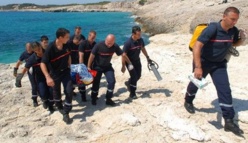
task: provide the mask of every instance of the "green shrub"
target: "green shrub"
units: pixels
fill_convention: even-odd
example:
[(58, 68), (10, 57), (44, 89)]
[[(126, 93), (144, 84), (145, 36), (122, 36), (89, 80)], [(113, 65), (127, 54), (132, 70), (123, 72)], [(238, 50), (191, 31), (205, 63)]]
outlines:
[(144, 5), (147, 1), (148, 0), (140, 0), (139, 3), (140, 5)]

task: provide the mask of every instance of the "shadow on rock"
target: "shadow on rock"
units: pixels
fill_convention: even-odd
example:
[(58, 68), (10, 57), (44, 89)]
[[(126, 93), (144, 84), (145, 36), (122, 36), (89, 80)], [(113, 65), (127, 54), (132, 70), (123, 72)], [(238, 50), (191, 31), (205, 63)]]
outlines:
[(171, 91), (167, 89), (150, 89), (152, 90), (144, 91), (140, 91), (136, 93), (141, 94), (141, 96), (139, 97), (144, 98), (151, 98), (151, 94), (160, 94), (158, 93), (165, 95), (166, 97), (170, 97), (172, 92), (173, 91)]
[[(221, 109), (219, 105), (218, 99), (215, 99), (211, 104), (215, 107), (213, 108), (205, 108), (197, 109), (196, 107), (196, 111), (210, 113), (216, 113), (217, 111), (217, 115), (216, 119), (218, 120), (214, 121), (209, 121), (209, 123), (216, 127), (218, 129), (224, 128), (223, 127), (221, 123), (223, 117), (222, 116)], [(239, 120), (239, 115), (238, 113), (242, 111), (247, 111), (248, 107), (248, 100), (244, 100), (235, 98), (233, 98), (233, 102), (234, 110), (235, 110), (237, 119)]]

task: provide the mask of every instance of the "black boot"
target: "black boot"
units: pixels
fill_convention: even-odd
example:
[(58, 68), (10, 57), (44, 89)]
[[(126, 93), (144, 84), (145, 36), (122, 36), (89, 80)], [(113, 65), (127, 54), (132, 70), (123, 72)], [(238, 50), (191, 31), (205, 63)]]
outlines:
[(128, 91), (130, 91), (130, 85), (129, 81), (128, 81), (124, 82), (124, 83)]
[(55, 104), (59, 112), (62, 114), (64, 113), (63, 110), (63, 108), (62, 101), (58, 102), (55, 103)]
[(92, 92), (91, 95), (92, 102), (91, 100), (92, 105), (97, 105), (97, 100), (98, 98), (97, 97), (98, 93), (96, 93)]
[(86, 102), (87, 101), (86, 96), (86, 92), (84, 91), (80, 91), (82, 102)]
[(43, 108), (46, 109), (48, 108), (48, 100), (43, 100)]
[(86, 95), (81, 95), (82, 102), (87, 102)]
[(33, 106), (35, 107), (39, 106), (38, 105), (37, 97), (32, 97), (33, 102)]
[(129, 98), (133, 99), (137, 99), (137, 97), (135, 93), (130, 93)]
[(132, 85), (128, 86), (130, 87), (130, 93), (129, 98), (133, 99), (137, 99), (136, 92), (136, 86)]
[(55, 111), (53, 106), (51, 104), (50, 106), (49, 104), (48, 109), (50, 112), (50, 114), (53, 114), (54, 112)]
[(232, 132), (236, 135), (239, 135), (244, 134), (243, 130), (242, 130), (234, 123), (233, 119), (225, 119), (225, 123), (224, 130), (228, 132)]
[(92, 105), (97, 105), (97, 98), (92, 98), (92, 102), (91, 100)]
[(67, 124), (71, 124), (73, 121), (73, 119), (68, 116), (70, 115), (65, 113), (63, 116), (63, 121)]
[(195, 112), (195, 108), (193, 104), (187, 103), (185, 100), (184, 106), (187, 111), (192, 114), (196, 113)]
[(107, 98), (106, 101), (106, 105), (115, 106), (116, 104), (111, 98)]

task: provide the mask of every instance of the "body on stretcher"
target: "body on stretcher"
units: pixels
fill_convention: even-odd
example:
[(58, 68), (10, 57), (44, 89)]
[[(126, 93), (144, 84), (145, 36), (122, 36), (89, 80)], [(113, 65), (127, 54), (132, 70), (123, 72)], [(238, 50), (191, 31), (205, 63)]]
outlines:
[(86, 66), (83, 64), (72, 64), (71, 67), (71, 76), (73, 84), (73, 86), (85, 86), (91, 84), (93, 82), (94, 78), (95, 77), (97, 72), (94, 70), (88, 70)]

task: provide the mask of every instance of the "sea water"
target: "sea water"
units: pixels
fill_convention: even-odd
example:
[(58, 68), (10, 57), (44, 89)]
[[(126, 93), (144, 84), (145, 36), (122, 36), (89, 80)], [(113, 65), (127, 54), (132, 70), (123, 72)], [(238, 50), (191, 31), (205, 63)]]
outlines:
[[(89, 31), (94, 29), (97, 33), (96, 42), (104, 40), (107, 34), (114, 34), (116, 37), (116, 44), (123, 45), (126, 40), (131, 36), (131, 27), (138, 24), (134, 20), (131, 13), (125, 12), (75, 12), (77, 13), (69, 12), (58, 13), (44, 12), (0, 12), (0, 63), (12, 63), (17, 61), (20, 55), (25, 49), (25, 42), (39, 41), (42, 35), (47, 35), (51, 43), (55, 38), (55, 33), (58, 28), (62, 27), (71, 31), (69, 32), (73, 35), (75, 26), (82, 26), (82, 33), (86, 38)], [(146, 44), (148, 44), (148, 35), (142, 34)]]

